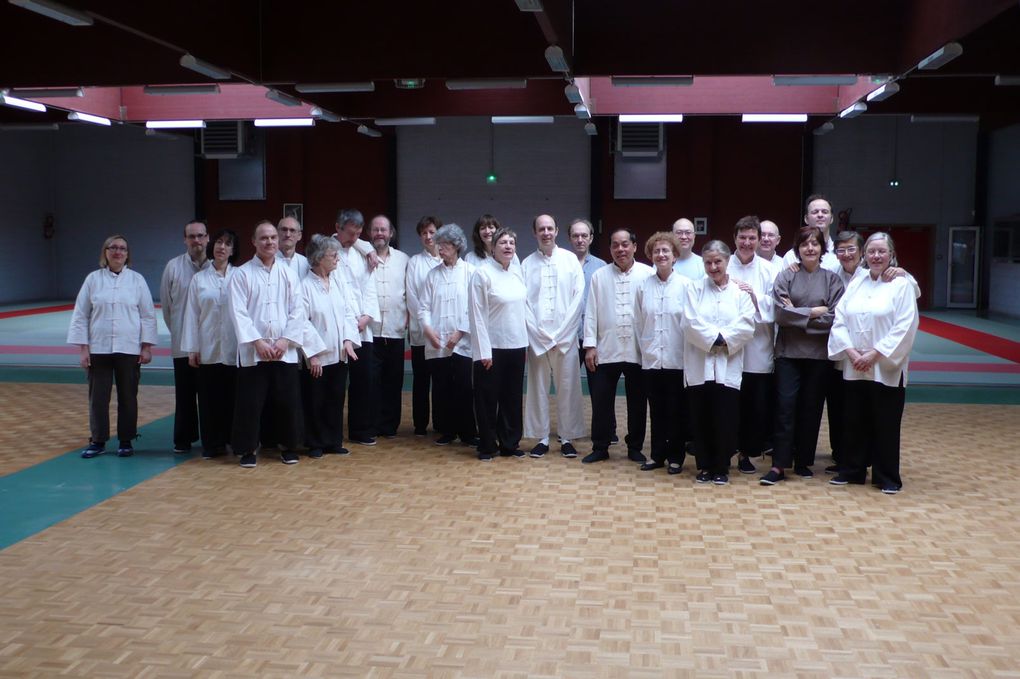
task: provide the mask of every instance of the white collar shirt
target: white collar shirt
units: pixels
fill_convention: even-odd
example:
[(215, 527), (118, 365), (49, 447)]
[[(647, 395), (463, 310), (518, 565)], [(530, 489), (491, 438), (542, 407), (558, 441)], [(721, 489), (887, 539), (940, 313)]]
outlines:
[(635, 300), (635, 324), (640, 352), (642, 369), (665, 369), (684, 370), (683, 314), (686, 297), (686, 288), (692, 283), (686, 278), (672, 271), (665, 282), (655, 273), (647, 277), (638, 289)]
[[(754, 307), (750, 297), (731, 280), (722, 289), (707, 277), (688, 286), (685, 307), (684, 339), (686, 343), (684, 357), (684, 376), (686, 386), (697, 386), (711, 381), (739, 391), (743, 370), (743, 348), (754, 335)], [(715, 346), (715, 341), (721, 334), (726, 346)]]
[(646, 264), (635, 262), (625, 273), (614, 263), (604, 267), (593, 274), (586, 305), (583, 346), (597, 348), (598, 363), (610, 363), (623, 362), (641, 364), (634, 321), (634, 301), (637, 290), (648, 276), (654, 275), (654, 269)]
[(194, 275), (210, 266), (210, 262), (207, 258), (201, 265), (197, 265), (187, 252), (169, 260), (163, 271), (160, 287), (160, 301), (163, 319), (168, 328), (171, 338), (171, 358), (185, 358), (188, 354), (180, 348), (182, 333), (184, 312), (189, 284)]
[(300, 281), (307, 275), (310, 269), (310, 264), (305, 256), (295, 251), (292, 256), (288, 258), (279, 250), (276, 256), (278, 262), (284, 263), (294, 271)]
[[(340, 247), (337, 270), (333, 274), (341, 277), (348, 299), (348, 303), (352, 308), (356, 318), (366, 314), (374, 321), (380, 319), (376, 286), (374, 281), (373, 272), (369, 271), (364, 257), (356, 247)], [(360, 334), (362, 343), (373, 341), (373, 323), (369, 322)]]
[(406, 275), (409, 258), (405, 253), (391, 247), (386, 258), (379, 256), (379, 263), (373, 272), (380, 316), (372, 321), (373, 336), (395, 339), (403, 339), (407, 330), (407, 317), (408, 311), (405, 294)]
[(243, 367), (251, 367), (264, 360), (257, 355), (254, 343), (260, 339), (273, 343), (282, 338), (290, 342), (280, 361), (287, 363), (298, 363), (298, 348), (305, 339), (306, 320), (304, 316), (299, 282), (292, 268), (274, 262), (274, 266), (268, 267), (255, 257), (239, 267), (229, 283), (231, 317), (237, 339), (239, 364)]
[(675, 272), (691, 280), (699, 280), (707, 276), (704, 269), (703, 258), (699, 255), (693, 253), (687, 258), (682, 260), (678, 259), (674, 264), (673, 268)]
[(582, 271), (584, 276), (584, 290), (581, 305), (581, 313), (578, 330), (578, 338), (583, 340), (584, 326), (584, 316), (590, 285), (591, 278), (595, 271), (607, 265), (607, 263), (603, 260), (588, 253), (581, 264)]
[[(426, 276), (419, 299), (419, 320), (423, 328), (433, 328), (440, 340), (440, 348), (435, 348), (427, 340), (424, 345), (425, 359), (448, 358), (452, 353), (471, 358), (470, 324), (468, 313), (468, 296), (469, 284), (475, 268), (464, 260), (458, 259), (455, 265), (451, 267), (441, 264), (430, 270)], [(449, 337), (457, 331), (462, 331), (463, 335), (451, 351), (446, 345)]]
[(441, 258), (424, 251), (412, 256), (409, 260), (405, 280), (406, 302), (409, 319), (409, 339), (411, 346), (424, 346), (426, 342), (419, 319), (420, 303), (420, 297), (425, 278), (429, 271), (442, 263)]
[(576, 256), (560, 247), (554, 247), (549, 257), (539, 250), (526, 257), (522, 264), (524, 279), (527, 290), (526, 320), (530, 346), (535, 355), (542, 355), (555, 348), (564, 354), (574, 347), (580, 323), (584, 296), (584, 274)]
[[(821, 262), (821, 268), (838, 274), (842, 270), (842, 266), (839, 261), (838, 257), (834, 254), (832, 242), (830, 239), (827, 246), (827, 251), (822, 255)], [(795, 248), (791, 248), (783, 257), (783, 268), (788, 268), (794, 264), (800, 264), (795, 252)]]
[(527, 291), (520, 269), (512, 264), (506, 270), (491, 257), (482, 265), (476, 268), (469, 285), (469, 316), (472, 358), (476, 361), (492, 359), (492, 349), (515, 349), (528, 347), (528, 337), (525, 318)]
[(754, 337), (744, 348), (743, 371), (749, 373), (768, 374), (773, 372), (774, 360), (775, 326), (773, 284), (777, 273), (774, 266), (756, 254), (747, 264), (743, 264), (735, 253), (730, 258), (727, 271), (730, 277), (748, 283), (754, 291), (757, 302), (757, 309), (754, 316)]
[(335, 365), (341, 362), (347, 363), (347, 357), (343, 350), (343, 341), (350, 340), (355, 347), (360, 347), (360, 338), (357, 328), (357, 321), (348, 304), (341, 280), (333, 275), (329, 276), (328, 283), (311, 271), (301, 280), (301, 291), (304, 316), (309, 320), (306, 328), (307, 338), (302, 349), (306, 359), (316, 355), (323, 366)]
[(193, 277), (189, 287), (183, 322), (182, 352), (199, 354), (200, 363), (204, 365), (219, 364), (233, 366), (237, 365), (237, 342), (229, 309), (229, 283), (236, 272), (236, 267), (228, 264), (222, 275), (212, 265)]
[(155, 311), (150, 290), (143, 276), (125, 266), (118, 275), (105, 268), (91, 272), (86, 278), (76, 299), (67, 338), (69, 344), (88, 345), (90, 353), (101, 354), (119, 353), (133, 355), (140, 354), (142, 344), (155, 345), (158, 338)]

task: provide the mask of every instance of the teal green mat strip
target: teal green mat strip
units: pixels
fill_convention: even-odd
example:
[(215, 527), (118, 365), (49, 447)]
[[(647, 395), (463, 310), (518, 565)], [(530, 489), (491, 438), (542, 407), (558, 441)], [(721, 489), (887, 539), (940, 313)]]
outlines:
[[(48, 367), (26, 366), (2, 366), (0, 370), (0, 382), (48, 383), (53, 384), (87, 384), (84, 370), (78, 367)], [(141, 386), (173, 386), (173, 371), (168, 369), (156, 370), (143, 368), (141, 376)]]

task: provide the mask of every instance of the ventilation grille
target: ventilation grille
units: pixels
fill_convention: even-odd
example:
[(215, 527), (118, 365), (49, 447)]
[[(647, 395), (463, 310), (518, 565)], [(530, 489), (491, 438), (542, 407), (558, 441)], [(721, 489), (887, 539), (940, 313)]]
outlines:
[(659, 157), (663, 151), (663, 125), (659, 123), (618, 123), (617, 150), (624, 157)]
[(209, 159), (232, 159), (237, 158), (245, 152), (244, 122), (240, 121), (208, 121), (201, 134), (201, 149), (203, 157)]

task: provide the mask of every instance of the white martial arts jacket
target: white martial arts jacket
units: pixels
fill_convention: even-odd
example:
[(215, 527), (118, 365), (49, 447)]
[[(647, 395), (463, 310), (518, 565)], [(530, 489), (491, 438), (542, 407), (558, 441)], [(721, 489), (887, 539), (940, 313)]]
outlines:
[[(458, 259), (453, 268), (442, 264), (433, 268), (426, 276), (419, 299), (419, 321), (422, 328), (431, 327), (440, 337), (440, 348), (436, 348), (426, 339), (424, 345), (426, 359), (446, 358), (453, 353), (470, 358), (471, 352), (470, 324), (468, 309), (469, 284), (475, 268), (463, 259)], [(447, 340), (455, 331), (461, 331), (463, 335), (451, 352), (446, 346)]]
[(469, 283), (469, 317), (472, 357), (475, 361), (492, 359), (492, 349), (515, 349), (528, 347), (528, 336), (525, 319), (527, 290), (519, 267), (514, 267), (512, 262), (506, 270), (494, 258), (489, 258), (475, 270)]
[(310, 270), (310, 264), (305, 256), (295, 251), (291, 258), (286, 258), (280, 250), (276, 255), (277, 261), (290, 267), (298, 277), (299, 281), (303, 280)]
[(223, 276), (213, 266), (209, 266), (193, 277), (188, 290), (188, 297), (183, 316), (181, 348), (185, 353), (198, 353), (202, 365), (221, 364), (231, 366), (237, 366), (237, 341), (229, 310), (229, 284), (238, 269), (228, 263)]
[(207, 258), (201, 266), (195, 265), (189, 254), (185, 253), (169, 260), (162, 273), (160, 288), (160, 302), (164, 321), (168, 328), (171, 336), (171, 358), (187, 358), (187, 352), (182, 350), (180, 345), (182, 335), (184, 311), (189, 285), (192, 277), (212, 264)]
[(730, 256), (727, 272), (731, 279), (738, 279), (751, 285), (757, 300), (757, 309), (754, 316), (754, 337), (744, 346), (743, 372), (762, 374), (773, 373), (775, 332), (773, 285), (777, 272), (774, 266), (756, 254), (747, 265), (742, 264), (735, 253)]
[(539, 250), (526, 257), (522, 264), (524, 280), (527, 290), (526, 322), (530, 347), (535, 355), (542, 355), (555, 348), (564, 354), (575, 347), (583, 306), (585, 284), (583, 271), (575, 254), (560, 247), (555, 247), (549, 257)]
[(426, 343), (419, 318), (421, 292), (426, 276), (431, 269), (441, 264), (443, 260), (438, 256), (432, 256), (426, 250), (412, 256), (409, 260), (405, 280), (406, 303), (409, 317), (409, 341), (412, 346), (422, 346)]
[(379, 256), (379, 264), (372, 273), (375, 283), (380, 317), (374, 317), (371, 324), (373, 336), (395, 339), (403, 339), (407, 330), (407, 318), (408, 310), (405, 297), (406, 275), (409, 256), (391, 246), (387, 260)]
[[(368, 315), (374, 322), (380, 318), (377, 294), (373, 273), (368, 270), (367, 262), (356, 245), (349, 248), (340, 247), (337, 270), (333, 274), (341, 277), (347, 297), (347, 301), (357, 318), (363, 315)], [(373, 338), (373, 323), (369, 322), (360, 334), (361, 342), (371, 342)]]
[(88, 345), (90, 353), (97, 354), (122, 353), (132, 355), (140, 354), (142, 344), (156, 345), (158, 337), (154, 305), (148, 285), (142, 275), (125, 266), (118, 275), (105, 268), (91, 272), (86, 278), (76, 300), (67, 337), (67, 344)]
[(583, 348), (597, 347), (598, 363), (627, 362), (641, 364), (634, 321), (634, 301), (638, 289), (647, 277), (654, 274), (654, 268), (636, 261), (627, 272), (623, 272), (614, 262), (595, 272), (591, 279), (585, 313)]
[[(711, 381), (739, 390), (743, 371), (743, 347), (752, 339), (754, 332), (754, 307), (750, 297), (731, 280), (721, 289), (708, 277), (694, 282), (688, 287), (685, 306), (684, 337), (686, 343), (684, 357), (684, 377), (686, 386), (697, 386)], [(721, 334), (726, 343), (725, 347), (714, 347), (714, 342)]]
[(640, 352), (642, 369), (684, 369), (684, 352), (683, 319), (687, 288), (693, 284), (687, 277), (672, 271), (666, 281), (662, 281), (656, 272), (646, 278), (637, 291), (635, 299), (635, 324)]
[(301, 282), (303, 313), (308, 322), (306, 329), (307, 337), (302, 348), (306, 364), (309, 358), (317, 355), (322, 366), (334, 365), (340, 362), (347, 362), (347, 357), (342, 348), (345, 340), (350, 340), (356, 349), (361, 346), (356, 317), (348, 305), (342, 278), (332, 273), (329, 277), (329, 287), (327, 291), (325, 283), (314, 271), (310, 271)]
[(303, 342), (306, 323), (302, 301), (299, 281), (291, 268), (274, 261), (272, 268), (266, 267), (256, 256), (237, 269), (228, 286), (230, 298), (230, 313), (237, 339), (239, 363), (240, 367), (252, 367), (263, 360), (257, 355), (254, 344), (255, 340), (264, 339), (271, 343), (281, 338), (289, 340), (289, 346), (280, 360), (287, 363), (299, 363), (298, 348)]

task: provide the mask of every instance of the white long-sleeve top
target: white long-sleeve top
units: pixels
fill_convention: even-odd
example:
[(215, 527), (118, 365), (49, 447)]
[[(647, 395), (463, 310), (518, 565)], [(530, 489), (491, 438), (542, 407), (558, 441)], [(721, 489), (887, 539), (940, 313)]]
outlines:
[(219, 364), (237, 366), (237, 341), (229, 310), (229, 284), (236, 272), (236, 267), (228, 264), (222, 275), (211, 265), (193, 277), (188, 290), (188, 297), (183, 316), (181, 348), (185, 353), (197, 352), (203, 365)]
[(777, 272), (774, 266), (756, 254), (746, 265), (740, 262), (739, 257), (735, 254), (730, 257), (727, 272), (731, 279), (738, 279), (751, 285), (757, 301), (757, 309), (754, 315), (754, 337), (744, 346), (743, 372), (762, 374), (773, 373), (774, 358), (775, 326), (773, 285)]
[[(337, 271), (333, 274), (341, 276), (347, 296), (348, 303), (352, 308), (356, 318), (367, 314), (373, 321), (380, 320), (377, 292), (373, 272), (368, 271), (368, 266), (357, 245), (347, 248), (341, 247), (339, 251)], [(360, 334), (361, 342), (373, 342), (373, 323), (369, 322)]]
[(564, 354), (575, 346), (583, 308), (585, 283), (582, 269), (576, 255), (560, 247), (555, 247), (548, 257), (539, 250), (526, 257), (522, 264), (523, 275), (527, 291), (526, 322), (530, 346), (536, 355), (542, 355), (555, 348)]
[(512, 264), (506, 269), (490, 257), (486, 262), (476, 268), (469, 285), (469, 316), (472, 356), (475, 361), (492, 359), (492, 349), (515, 349), (528, 347), (528, 336), (525, 318), (527, 290), (519, 268), (515, 268)]
[(675, 272), (689, 279), (694, 281), (702, 279), (706, 277), (703, 260), (703, 258), (699, 255), (692, 253), (689, 257), (683, 260), (678, 259), (673, 266)]
[[(822, 255), (820, 264), (821, 268), (837, 273), (843, 268), (833, 250), (833, 244), (830, 238), (827, 245), (827, 251)], [(783, 257), (782, 268), (788, 268), (793, 264), (799, 264), (799, 260), (796, 255), (795, 248), (791, 248)]]
[(347, 356), (343, 349), (343, 342), (350, 339), (355, 347), (360, 347), (360, 337), (357, 328), (357, 320), (347, 302), (342, 279), (334, 275), (330, 274), (328, 290), (325, 281), (311, 270), (301, 281), (301, 292), (304, 317), (309, 320), (306, 328), (307, 338), (302, 349), (306, 360), (316, 355), (323, 366), (334, 365), (341, 362), (347, 362)]
[[(708, 277), (692, 283), (688, 288), (685, 304), (684, 336), (685, 340), (684, 367), (684, 377), (686, 386), (696, 386), (712, 381), (734, 389), (740, 389), (743, 367), (743, 348), (754, 335), (754, 308), (751, 299), (732, 280), (723, 288), (719, 287)], [(725, 342), (725, 347), (717, 347), (713, 344), (721, 334)]]
[(207, 258), (200, 267), (193, 261), (187, 252), (169, 260), (162, 273), (160, 288), (160, 299), (162, 314), (171, 336), (171, 358), (187, 358), (187, 352), (182, 350), (180, 345), (182, 336), (184, 312), (189, 286), (193, 276), (211, 265)]
[(298, 347), (303, 343), (306, 320), (304, 316), (299, 282), (293, 270), (274, 261), (273, 267), (267, 267), (256, 256), (239, 267), (229, 283), (230, 314), (237, 339), (239, 364), (243, 367), (251, 367), (262, 361), (255, 349), (254, 342), (262, 338), (272, 343), (281, 338), (289, 340), (289, 345), (280, 361), (288, 363), (298, 363)]
[(635, 298), (635, 324), (643, 369), (684, 369), (684, 350), (683, 319), (687, 289), (693, 282), (672, 270), (666, 281), (661, 280), (657, 273), (647, 277), (638, 289)]
[(303, 280), (310, 270), (310, 264), (305, 256), (295, 251), (292, 256), (288, 259), (281, 251), (277, 251), (276, 257), (278, 262), (285, 264), (293, 270), (297, 276), (299, 280)]
[(407, 317), (408, 311), (405, 294), (406, 286), (406, 274), (409, 258), (405, 253), (391, 247), (386, 260), (379, 256), (379, 263), (373, 273), (377, 295), (377, 302), (380, 315), (378, 319), (373, 316), (372, 328), (373, 336), (397, 339), (403, 339), (407, 330)]
[[(477, 269), (481, 265), (488, 261), (492, 261), (491, 255), (483, 258), (478, 256), (473, 250), (469, 248), (468, 252), (464, 255), (463, 259)], [(511, 268), (516, 268), (519, 272), (522, 265), (518, 255), (515, 252), (511, 264)]]
[[(859, 265), (852, 274), (848, 274), (841, 266), (839, 271), (836, 272), (846, 289), (854, 279), (869, 275), (869, 269), (863, 265)], [(914, 277), (908, 272), (904, 272), (904, 276), (911, 285), (914, 291), (915, 299), (921, 297), (921, 291), (919, 285)]]
[(148, 285), (143, 276), (125, 266), (118, 275), (105, 268), (94, 271), (87, 276), (77, 297), (67, 337), (67, 344), (88, 345), (90, 353), (99, 354), (122, 353), (132, 355), (140, 354), (142, 344), (156, 345), (158, 338), (154, 305)]
[(654, 275), (654, 268), (636, 261), (625, 273), (614, 262), (596, 271), (591, 278), (585, 312), (583, 348), (596, 347), (599, 363), (613, 363), (618, 362), (641, 363), (634, 320), (634, 301), (637, 290), (648, 276)]
[(419, 319), (420, 305), (420, 298), (425, 279), (429, 271), (442, 263), (440, 256), (433, 256), (425, 250), (411, 257), (408, 263), (405, 279), (406, 302), (409, 316), (409, 339), (411, 346), (424, 346), (426, 342)]
[[(899, 386), (902, 376), (902, 387), (907, 385), (909, 355), (920, 323), (913, 287), (905, 277), (898, 277), (888, 282), (872, 279), (870, 275), (854, 278), (836, 307), (835, 318), (828, 340), (829, 359), (842, 362), (843, 380), (873, 380), (891, 387)], [(881, 355), (869, 371), (862, 373), (855, 370), (845, 352), (851, 348), (864, 352), (874, 348)]]
[[(426, 359), (445, 358), (453, 353), (470, 358), (471, 354), (470, 322), (468, 310), (469, 284), (475, 268), (464, 260), (458, 259), (455, 265), (451, 267), (441, 264), (428, 272), (419, 297), (419, 321), (423, 328), (430, 327), (436, 332), (440, 340), (440, 348), (435, 348), (426, 340), (424, 345)], [(463, 335), (452, 351), (445, 346), (449, 338), (456, 331), (462, 331)]]

